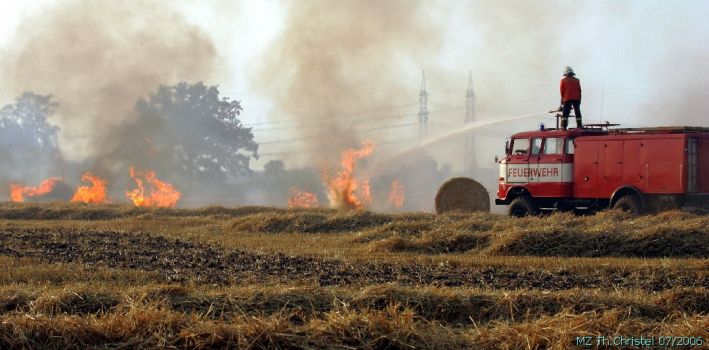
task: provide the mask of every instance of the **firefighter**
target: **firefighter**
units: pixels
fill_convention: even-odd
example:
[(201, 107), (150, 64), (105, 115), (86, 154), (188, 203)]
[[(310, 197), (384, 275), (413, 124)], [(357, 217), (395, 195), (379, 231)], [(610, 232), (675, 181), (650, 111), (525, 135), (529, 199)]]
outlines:
[(564, 78), (562, 78), (560, 83), (561, 103), (559, 110), (563, 112), (562, 117), (561, 128), (566, 131), (568, 124), (568, 117), (569, 117), (572, 106), (575, 112), (577, 129), (582, 127), (582, 117), (580, 109), (581, 97), (581, 91), (580, 80), (576, 78), (573, 69), (569, 66), (564, 67)]

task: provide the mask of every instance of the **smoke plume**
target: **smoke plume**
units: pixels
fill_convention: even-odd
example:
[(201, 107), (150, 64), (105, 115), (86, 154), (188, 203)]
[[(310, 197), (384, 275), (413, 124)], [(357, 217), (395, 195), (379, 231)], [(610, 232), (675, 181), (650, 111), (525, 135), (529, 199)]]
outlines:
[(345, 148), (359, 146), (360, 137), (356, 129), (362, 116), (346, 114), (373, 108), (410, 103), (417, 92), (408, 81), (402, 81), (402, 68), (408, 65), (419, 71), (440, 44), (440, 33), (425, 12), (421, 11), (423, 1), (395, 0), (391, 1), (353, 0), (332, 2), (312, 1), (296, 1), (288, 8), (285, 29), (264, 55), (253, 78), (254, 86), (274, 101), (278, 111), (287, 118), (293, 118), (298, 124), (297, 135), (310, 140), (305, 148), (312, 155), (311, 160), (318, 162), (336, 159)]
[(16, 36), (0, 59), (3, 87), (15, 96), (24, 90), (53, 95), (60, 106), (51, 122), (60, 127), (59, 145), (64, 157), (70, 160), (80, 160), (109, 152), (123, 141), (113, 136), (114, 128), (132, 120), (135, 102), (161, 84), (168, 84), (182, 80), (205, 79), (210, 75), (216, 54), (215, 47), (202, 30), (188, 23), (182, 16), (163, 4), (153, 2), (68, 0), (42, 10), (41, 14), (27, 20), (18, 28)]

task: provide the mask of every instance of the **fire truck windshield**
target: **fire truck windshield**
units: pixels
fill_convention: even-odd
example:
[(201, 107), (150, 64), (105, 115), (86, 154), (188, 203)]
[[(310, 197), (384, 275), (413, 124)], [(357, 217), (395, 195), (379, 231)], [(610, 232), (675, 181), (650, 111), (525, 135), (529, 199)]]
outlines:
[(513, 141), (513, 145), (512, 154), (515, 155), (522, 154), (526, 154), (529, 148), (529, 139), (525, 139), (519, 138), (521, 139), (514, 139)]

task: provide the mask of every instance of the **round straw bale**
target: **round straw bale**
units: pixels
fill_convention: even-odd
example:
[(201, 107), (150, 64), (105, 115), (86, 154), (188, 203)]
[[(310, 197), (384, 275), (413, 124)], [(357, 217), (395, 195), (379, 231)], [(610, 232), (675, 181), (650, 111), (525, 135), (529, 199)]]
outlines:
[(490, 212), (490, 207), (489, 194), (485, 188), (479, 183), (473, 179), (462, 177), (447, 180), (439, 189), (435, 198), (435, 202), (436, 212), (439, 214), (447, 212), (475, 212), (479, 211)]

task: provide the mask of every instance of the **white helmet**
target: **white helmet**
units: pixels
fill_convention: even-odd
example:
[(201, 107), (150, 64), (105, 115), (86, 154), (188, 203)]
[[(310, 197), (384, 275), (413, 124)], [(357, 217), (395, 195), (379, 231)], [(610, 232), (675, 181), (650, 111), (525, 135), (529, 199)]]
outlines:
[(571, 74), (571, 75), (575, 75), (574, 71), (573, 71), (572, 67), (568, 66), (567, 65), (564, 69), (564, 71), (563, 75), (565, 76)]

